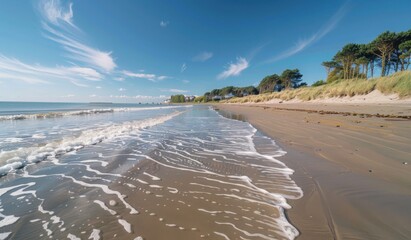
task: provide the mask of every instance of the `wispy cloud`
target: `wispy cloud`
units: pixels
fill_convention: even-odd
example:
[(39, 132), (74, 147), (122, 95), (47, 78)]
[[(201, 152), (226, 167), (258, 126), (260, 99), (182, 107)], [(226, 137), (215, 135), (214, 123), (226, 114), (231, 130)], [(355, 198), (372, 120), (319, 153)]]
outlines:
[(161, 81), (171, 77), (165, 76), (158, 76), (154, 74), (142, 73), (135, 73), (130, 71), (124, 70), (123, 69), (122, 74), (128, 77), (139, 78), (146, 79), (153, 82)]
[(158, 80), (160, 81), (171, 78), (172, 77), (164, 76), (158, 76), (157, 79)]
[(190, 82), (189, 80), (182, 80), (182, 82), (186, 84)]
[(102, 79), (104, 75), (102, 75), (93, 69), (89, 68), (75, 66), (69, 67), (55, 66), (57, 67), (45, 67), (38, 64), (30, 64), (24, 63), (16, 59), (6, 57), (0, 54), (0, 78), (7, 79), (12, 79), (22, 81), (29, 83), (46, 83), (53, 82), (57, 80), (67, 80), (78, 86), (85, 86), (87, 85), (78, 83), (79, 80), (85, 80), (98, 81)]
[(73, 94), (67, 94), (69, 95), (61, 96), (63, 98), (72, 98), (76, 96)]
[(161, 21), (160, 22), (160, 26), (164, 28), (168, 26), (169, 25), (169, 21), (163, 21), (165, 20)]
[(121, 92), (122, 91), (126, 91), (126, 89), (124, 88), (120, 88), (117, 90)]
[(213, 57), (213, 53), (211, 52), (205, 52), (207, 51), (200, 53), (194, 57), (193, 56), (193, 61), (199, 62), (203, 62), (208, 60), (209, 59)]
[(143, 95), (127, 96), (129, 95), (110, 95), (109, 98), (124, 99), (132, 99), (144, 101), (150, 100), (148, 101), (163, 100), (164, 100), (168, 97), (164, 95), (155, 96)]
[(300, 52), (312, 44), (320, 40), (335, 28), (346, 13), (348, 9), (348, 2), (345, 3), (345, 4), (341, 6), (337, 12), (331, 17), (332, 18), (314, 34), (310, 37), (305, 39), (300, 40), (292, 47), (268, 60), (267, 62), (272, 62), (280, 60), (291, 56), (296, 54)]
[(164, 92), (177, 93), (185, 93), (189, 92), (187, 90), (175, 89), (163, 89), (160, 91)]
[(180, 69), (180, 72), (183, 73), (187, 68), (187, 67), (186, 63), (183, 63)]
[(96, 89), (101, 89), (103, 87), (99, 86), (96, 86)]
[(79, 28), (73, 23), (73, 4), (71, 3), (67, 6), (63, 6), (59, 0), (43, 0), (40, 4), (39, 10), (43, 18), (42, 26), (47, 33), (45, 36), (49, 39), (59, 43), (68, 53), (67, 57), (85, 63), (89, 65), (103, 70), (107, 72), (113, 71), (116, 65), (110, 52), (101, 51), (95, 48), (89, 46), (81, 41), (78, 36), (80, 32)]
[(241, 57), (237, 58), (237, 63), (230, 63), (227, 69), (221, 73), (216, 77), (219, 79), (224, 79), (231, 76), (236, 76), (240, 75), (240, 73), (249, 67), (249, 62), (244, 58)]

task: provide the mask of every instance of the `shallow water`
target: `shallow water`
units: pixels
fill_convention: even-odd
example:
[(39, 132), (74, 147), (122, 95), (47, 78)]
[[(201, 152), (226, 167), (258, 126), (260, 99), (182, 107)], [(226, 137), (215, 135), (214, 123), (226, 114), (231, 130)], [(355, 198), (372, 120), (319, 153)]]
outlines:
[(248, 123), (225, 118), (207, 106), (180, 107), (104, 113), (87, 115), (72, 115), (56, 118), (3, 121), (0, 142), (3, 166), (11, 163), (5, 159), (15, 154), (19, 156), (13, 162), (23, 162), (21, 168), (10, 168), (7, 175), (0, 178), (0, 238), (27, 239), (77, 239), (98, 239), (103, 238), (134, 239), (140, 236), (145, 239), (294, 239), (299, 233), (285, 218), (283, 210), (289, 207), (286, 200), (302, 197), (301, 189), (289, 178), (293, 171), (275, 158), (286, 154), (269, 138), (264, 136)]

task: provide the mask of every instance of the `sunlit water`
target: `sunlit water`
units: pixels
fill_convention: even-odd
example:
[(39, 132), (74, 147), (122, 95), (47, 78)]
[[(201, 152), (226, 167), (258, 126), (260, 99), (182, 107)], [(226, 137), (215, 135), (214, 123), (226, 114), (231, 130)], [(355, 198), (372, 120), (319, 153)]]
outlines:
[(149, 108), (114, 108), (111, 112), (96, 111), (83, 114), (71, 114), (79, 109), (63, 111), (70, 114), (31, 117), (20, 120), (3, 119), (0, 123), (0, 168), (3, 176), (0, 180), (0, 239), (10, 238), (21, 239), (136, 239), (294, 239), (299, 233), (288, 221), (283, 210), (289, 208), (287, 199), (297, 199), (303, 194), (290, 177), (293, 171), (276, 159), (285, 154), (270, 138), (264, 136), (248, 123), (225, 118), (207, 106), (153, 106)]

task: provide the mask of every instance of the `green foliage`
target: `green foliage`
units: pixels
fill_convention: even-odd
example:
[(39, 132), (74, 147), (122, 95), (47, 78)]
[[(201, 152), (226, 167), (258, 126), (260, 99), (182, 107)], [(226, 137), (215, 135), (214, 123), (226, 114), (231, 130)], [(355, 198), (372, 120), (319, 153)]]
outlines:
[(294, 88), (299, 86), (298, 84), (303, 80), (301, 79), (303, 75), (299, 72), (299, 69), (287, 69), (285, 70), (284, 70), (280, 77), (283, 85), (285, 88), (289, 88), (294, 87)]
[(281, 84), (281, 78), (276, 74), (272, 74), (274, 75), (270, 75), (263, 78), (260, 83), (258, 87), (260, 93), (271, 92), (273, 91), (275, 85), (277, 84)]
[(244, 95), (254, 95), (259, 93), (258, 89), (253, 86), (241, 87), (228, 86), (220, 89), (214, 89), (210, 92), (205, 92), (203, 100), (204, 102), (211, 101), (214, 96), (220, 96), (224, 97), (225, 95), (232, 94), (237, 97), (241, 97)]
[(411, 97), (411, 71), (401, 71), (390, 76), (375, 78), (370, 80), (358, 78), (345, 80), (344, 79), (340, 79), (327, 84), (322, 85), (315, 87), (308, 87), (296, 89), (289, 89), (284, 91), (245, 97), (227, 100), (226, 102), (231, 103), (262, 102), (266, 102), (275, 99), (289, 101), (287, 100), (297, 99), (305, 101), (326, 98), (364, 95), (376, 90), (378, 90), (385, 94), (397, 94), (402, 98)]
[(185, 102), (185, 98), (184, 95), (180, 94), (181, 95), (172, 95), (170, 101), (172, 103), (183, 103)]
[(327, 83), (322, 80), (319, 80), (317, 81), (310, 86), (314, 86), (312, 87), (320, 86), (325, 84)]
[(194, 102), (198, 103), (202, 103), (206, 102), (205, 99), (206, 99), (205, 96), (199, 96), (195, 98), (194, 101)]

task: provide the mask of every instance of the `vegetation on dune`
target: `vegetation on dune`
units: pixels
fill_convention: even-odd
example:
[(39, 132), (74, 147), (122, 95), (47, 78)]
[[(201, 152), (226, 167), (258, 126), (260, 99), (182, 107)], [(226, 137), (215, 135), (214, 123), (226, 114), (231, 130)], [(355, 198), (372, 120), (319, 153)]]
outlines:
[(306, 101), (317, 99), (331, 98), (334, 97), (342, 97), (368, 94), (374, 90), (378, 90), (385, 94), (398, 94), (400, 98), (411, 97), (411, 71), (402, 71), (389, 76), (376, 78), (368, 80), (361, 78), (350, 79), (346, 80), (342, 79), (330, 83), (317, 86), (307, 87), (302, 88), (285, 90), (281, 92), (268, 93), (240, 98), (235, 98), (223, 101), (228, 103), (265, 102), (275, 99), (285, 100), (286, 101), (296, 99)]
[[(323, 98), (362, 95), (368, 94), (374, 90), (378, 90), (384, 94), (390, 94), (395, 93), (401, 98), (411, 97), (411, 72), (408, 70), (411, 64), (411, 30), (397, 33), (387, 31), (381, 34), (369, 43), (365, 44), (350, 43), (342, 47), (342, 49), (336, 53), (332, 60), (323, 62), (322, 65), (325, 69), (327, 74), (327, 79), (317, 81), (310, 86), (312, 87), (306, 87), (306, 83), (302, 82), (302, 75), (298, 69), (287, 69), (279, 75), (275, 74), (269, 75), (263, 78), (253, 93), (243, 94), (244, 90), (240, 93), (235, 89), (244, 89), (241, 88), (228, 87), (207, 92), (201, 100), (205, 102), (212, 100), (219, 100), (213, 96), (218, 96), (224, 99), (224, 95), (231, 94), (223, 102), (237, 103), (254, 102), (265, 102), (274, 99), (288, 100), (297, 99), (306, 101)], [(376, 68), (381, 69), (381, 77), (374, 78)]]

